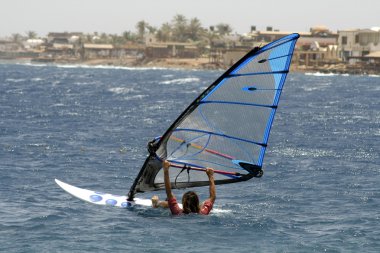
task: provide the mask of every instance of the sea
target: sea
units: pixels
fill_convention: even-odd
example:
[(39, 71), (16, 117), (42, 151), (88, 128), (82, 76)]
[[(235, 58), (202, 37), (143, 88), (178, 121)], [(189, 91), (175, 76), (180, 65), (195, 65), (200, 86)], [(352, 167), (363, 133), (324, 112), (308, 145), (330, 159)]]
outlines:
[[(121, 195), (127, 194), (147, 155), (146, 142), (163, 133), (188, 105), (224, 71), (217, 71), (152, 68), (133, 68), (101, 66), (55, 65), (1, 62), (0, 67), (0, 252), (259, 252), (380, 252), (380, 76), (309, 73), (289, 73), (272, 129), (264, 164), (264, 176), (241, 183), (217, 186), (216, 210), (208, 216), (191, 215), (172, 217), (168, 210), (139, 207), (127, 209), (94, 205), (72, 197), (56, 185), (55, 178), (79, 187)], [(195, 188), (202, 200), (208, 196), (208, 188)], [(137, 197), (151, 198), (153, 193), (143, 193)], [(161, 198), (165, 198), (164, 192), (156, 192)], [(179, 197), (183, 191), (175, 191)]]

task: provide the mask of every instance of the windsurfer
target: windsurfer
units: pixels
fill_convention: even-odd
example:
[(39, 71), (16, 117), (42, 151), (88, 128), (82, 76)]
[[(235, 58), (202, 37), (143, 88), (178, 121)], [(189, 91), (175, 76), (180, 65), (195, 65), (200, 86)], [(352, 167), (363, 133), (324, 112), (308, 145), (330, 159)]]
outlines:
[(189, 191), (184, 194), (182, 198), (182, 202), (183, 208), (180, 208), (174, 195), (172, 192), (169, 174), (170, 163), (166, 159), (163, 163), (165, 187), (167, 196), (167, 201), (159, 201), (158, 196), (152, 196), (152, 206), (156, 208), (159, 207), (170, 208), (172, 214), (175, 215), (194, 213), (200, 213), (198, 214), (208, 215), (212, 209), (214, 203), (216, 198), (216, 189), (213, 175), (214, 173), (213, 169), (207, 167), (206, 171), (210, 184), (209, 190), (210, 194), (209, 198), (201, 205), (199, 205), (199, 198), (197, 194), (193, 191)]

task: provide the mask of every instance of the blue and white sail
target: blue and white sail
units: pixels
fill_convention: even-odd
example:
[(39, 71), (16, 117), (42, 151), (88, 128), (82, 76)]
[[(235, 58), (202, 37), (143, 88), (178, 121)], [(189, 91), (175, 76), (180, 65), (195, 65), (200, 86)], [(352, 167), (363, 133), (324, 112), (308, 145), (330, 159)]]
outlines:
[(163, 173), (161, 167), (161, 161), (165, 159), (171, 161), (174, 167), (169, 170), (173, 188), (181, 188), (208, 185), (208, 179), (203, 170), (209, 166), (215, 170), (215, 183), (220, 184), (238, 182), (261, 176), (264, 157), (272, 124), (278, 105), (280, 97), (289, 69), (295, 45), (299, 35), (292, 34), (259, 48), (255, 48), (236, 63), (203, 92), (178, 118), (160, 138), (151, 144), (150, 154), (130, 190), (129, 197), (132, 198), (136, 192), (143, 192), (164, 189)]

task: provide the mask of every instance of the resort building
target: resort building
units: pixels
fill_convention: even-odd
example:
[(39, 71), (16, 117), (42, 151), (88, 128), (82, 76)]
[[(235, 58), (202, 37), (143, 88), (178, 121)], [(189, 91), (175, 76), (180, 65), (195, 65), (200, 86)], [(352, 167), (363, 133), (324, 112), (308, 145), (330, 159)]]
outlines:
[(380, 52), (380, 26), (375, 28), (367, 29), (360, 29), (346, 30), (338, 31), (339, 37), (338, 39), (340, 55), (343, 61), (348, 62), (353, 64), (362, 61), (368, 61), (372, 59), (377, 59)]
[[(337, 42), (338, 34), (331, 31), (326, 26), (317, 26), (311, 28), (309, 32), (298, 32), (301, 36), (297, 42), (296, 49), (293, 58), (293, 66), (317, 66), (326, 64), (335, 63), (339, 61), (338, 47)], [(255, 26), (251, 26), (251, 32), (243, 36), (241, 41), (243, 46), (250, 48), (257, 46), (261, 46), (292, 33), (288, 31), (280, 31), (270, 26), (267, 27), (265, 31), (257, 31)], [(227, 57), (225, 57), (227, 62), (231, 62), (236, 58), (241, 57), (242, 52), (234, 54), (237, 56), (231, 57), (232, 53), (230, 51)]]
[(176, 42), (172, 41), (164, 42), (158, 42), (154, 34), (149, 34), (145, 36), (145, 56), (149, 58), (194, 58), (199, 57), (200, 53), (195, 43), (187, 42)]

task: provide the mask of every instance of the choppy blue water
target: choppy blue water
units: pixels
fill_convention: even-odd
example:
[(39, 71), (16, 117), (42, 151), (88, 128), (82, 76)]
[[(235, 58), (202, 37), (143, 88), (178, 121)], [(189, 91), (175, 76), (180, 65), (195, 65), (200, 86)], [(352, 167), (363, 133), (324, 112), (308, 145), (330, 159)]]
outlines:
[[(273, 252), (380, 252), (380, 77), (289, 74), (272, 130), (262, 178), (237, 184), (218, 186), (216, 207), (224, 211), (205, 216), (171, 217), (168, 211), (139, 208), (130, 210), (95, 206), (73, 198), (58, 187), (53, 180), (57, 178), (80, 187), (118, 194), (127, 193), (146, 156), (146, 142), (163, 132), (187, 105), (221, 73), (217, 71), (194, 71), (159, 69), (83, 68), (72, 66), (41, 66), (0, 64), (0, 251), (7, 252)], [(205, 198), (209, 189), (199, 188), (198, 192)], [(139, 195), (148, 198), (151, 194)]]

